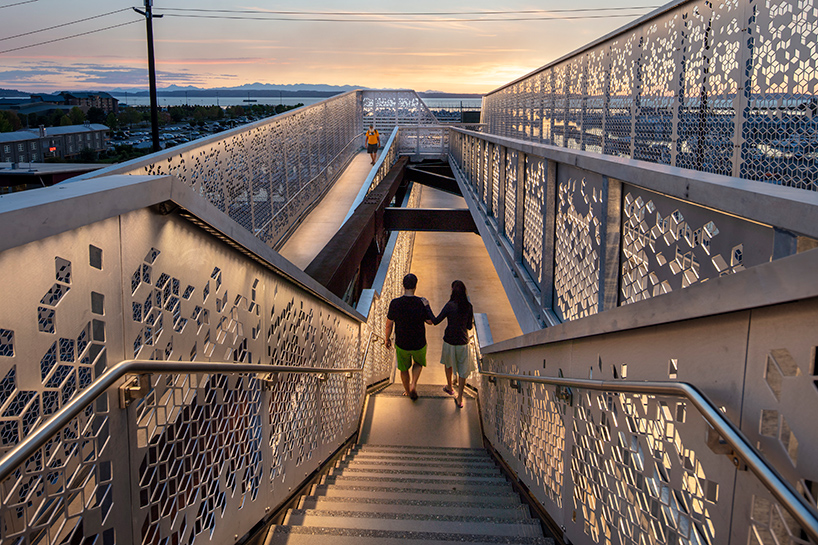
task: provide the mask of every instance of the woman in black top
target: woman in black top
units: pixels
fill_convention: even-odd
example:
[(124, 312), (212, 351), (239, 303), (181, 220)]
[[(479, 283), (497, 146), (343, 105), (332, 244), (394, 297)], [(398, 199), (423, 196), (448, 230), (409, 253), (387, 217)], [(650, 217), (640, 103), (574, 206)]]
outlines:
[(452, 289), (450, 299), (438, 315), (432, 321), (434, 325), (441, 323), (445, 317), (448, 320), (443, 339), (443, 347), (441, 357), (441, 361), (445, 366), (447, 385), (443, 390), (450, 395), (454, 394), (452, 382), (453, 369), (456, 369), (458, 378), (458, 390), (455, 402), (458, 408), (463, 408), (463, 392), (467, 378), (472, 371), (472, 362), (469, 354), (468, 343), (469, 339), (467, 331), (473, 328), (473, 308), (468, 299), (466, 287), (462, 281), (456, 279), (452, 284)]

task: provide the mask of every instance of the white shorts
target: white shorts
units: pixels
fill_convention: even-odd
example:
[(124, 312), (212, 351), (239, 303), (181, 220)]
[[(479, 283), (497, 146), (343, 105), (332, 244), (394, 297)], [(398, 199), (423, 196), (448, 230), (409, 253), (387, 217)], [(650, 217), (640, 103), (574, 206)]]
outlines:
[(444, 341), (441, 356), (441, 363), (448, 367), (453, 368), (457, 375), (462, 378), (467, 378), (474, 369), (473, 363), (470, 354), (469, 345), (450, 345)]

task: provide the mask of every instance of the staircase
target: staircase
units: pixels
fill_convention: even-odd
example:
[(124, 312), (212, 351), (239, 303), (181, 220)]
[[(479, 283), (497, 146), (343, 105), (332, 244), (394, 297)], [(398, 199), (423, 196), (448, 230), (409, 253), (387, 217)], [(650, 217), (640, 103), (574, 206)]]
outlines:
[(366, 444), (353, 447), (286, 516), (283, 524), (271, 528), (264, 543), (268, 545), (328, 544), (339, 545), (399, 544), (404, 545), (462, 542), (472, 544), (553, 544), (553, 540), (544, 538), (539, 520), (532, 519), (510, 484), (484, 449), (411, 446), (380, 446)]

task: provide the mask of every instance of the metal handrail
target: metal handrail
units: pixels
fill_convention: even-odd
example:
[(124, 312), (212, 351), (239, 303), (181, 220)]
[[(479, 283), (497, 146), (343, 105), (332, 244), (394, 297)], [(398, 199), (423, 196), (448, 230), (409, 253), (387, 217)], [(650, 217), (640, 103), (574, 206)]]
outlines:
[(695, 406), (706, 420), (734, 450), (734, 454), (740, 458), (772, 494), (796, 520), (809, 537), (818, 543), (818, 511), (806, 501), (778, 471), (770, 465), (744, 435), (713, 403), (709, 398), (696, 387), (688, 383), (651, 381), (638, 382), (608, 381), (554, 377), (540, 377), (499, 373), (482, 370), (478, 364), (480, 374), (489, 377), (557, 386), (568, 388), (578, 388), (590, 390), (655, 395), (666, 395), (686, 398)]
[(133, 360), (126, 360), (115, 365), (106, 371), (59, 410), (46, 422), (0, 459), (0, 482), (4, 481), (14, 470), (28, 459), (54, 435), (96, 399), (127, 374), (152, 373), (298, 373), (309, 374), (341, 374), (362, 372), (365, 360), (361, 361), (360, 368), (325, 368), (215, 362), (198, 362), (184, 361), (180, 362)]

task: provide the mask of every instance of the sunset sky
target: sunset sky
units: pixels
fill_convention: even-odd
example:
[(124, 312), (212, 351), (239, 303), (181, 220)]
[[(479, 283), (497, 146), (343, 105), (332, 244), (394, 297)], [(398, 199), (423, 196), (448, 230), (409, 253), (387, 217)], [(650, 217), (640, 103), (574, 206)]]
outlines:
[[(485, 93), (624, 25), (662, 3), (646, 0), (556, 0), (491, 2), (483, 0), (435, 2), (431, 0), (366, 2), (355, 0), (255, 0), (251, 2), (204, 0), (155, 0), (154, 11), (166, 17), (154, 21), (159, 87), (193, 85), (201, 87), (231, 87), (247, 83), (355, 85), (365, 87)], [(145, 19), (129, 8), (143, 4), (143, 0), (105, 0), (0, 0), (0, 87), (32, 91), (128, 88), (147, 87)], [(14, 51), (9, 50), (122, 24), (117, 28), (62, 41)], [(527, 13), (463, 14), (469, 12), (586, 9), (593, 10)], [(278, 20), (270, 18), (342, 19), (346, 22)], [(497, 21), (496, 19), (562, 17), (562, 20)], [(40, 32), (35, 31), (92, 17), (96, 18)], [(281, 11), (328, 12), (309, 15), (285, 14)], [(362, 12), (359, 16), (340, 15), (336, 12)], [(488, 19), (493, 21), (451, 21), (455, 19)], [(428, 15), (409, 15), (405, 12), (432, 12)], [(274, 10), (280, 13), (235, 13), (241, 11), (268, 12)], [(233, 10), (231, 13), (192, 10)], [(362, 17), (371, 22), (347, 22)]]

